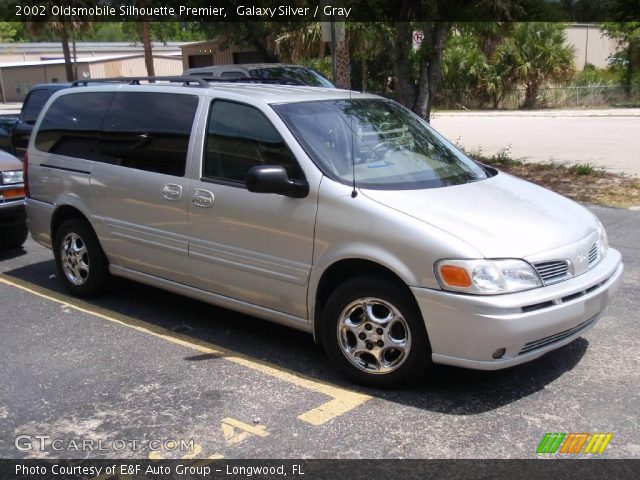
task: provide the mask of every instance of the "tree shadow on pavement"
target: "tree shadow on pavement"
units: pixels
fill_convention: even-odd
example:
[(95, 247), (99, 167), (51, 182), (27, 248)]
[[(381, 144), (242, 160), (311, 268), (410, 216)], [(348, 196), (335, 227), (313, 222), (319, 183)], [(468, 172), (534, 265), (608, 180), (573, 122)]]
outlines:
[[(207, 342), (241, 354), (312, 378), (399, 404), (450, 415), (472, 415), (496, 409), (534, 394), (576, 366), (587, 350), (588, 342), (581, 338), (532, 362), (500, 371), (478, 371), (436, 365), (425, 378), (417, 380), (414, 385), (398, 390), (382, 390), (360, 387), (349, 382), (331, 367), (321, 347), (314, 343), (311, 335), (255, 318), (127, 280), (116, 280), (116, 285), (112, 291), (96, 299), (77, 299), (69, 296), (55, 277), (55, 265), (53, 261), (45, 261), (7, 271), (3, 274), (18, 283), (55, 297), (65, 296), (62, 300), (86, 308), (97, 307), (119, 319), (130, 319), (169, 330), (202, 342)], [(185, 356), (184, 361), (208, 362), (218, 358), (212, 355), (201, 355), (195, 351), (193, 355)]]

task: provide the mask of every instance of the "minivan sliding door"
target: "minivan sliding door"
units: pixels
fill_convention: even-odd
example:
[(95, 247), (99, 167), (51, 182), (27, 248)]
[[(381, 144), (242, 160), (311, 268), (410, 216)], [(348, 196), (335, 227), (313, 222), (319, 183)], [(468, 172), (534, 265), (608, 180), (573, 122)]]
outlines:
[(92, 182), (95, 202), (101, 213), (108, 235), (103, 243), (113, 262), (121, 266), (149, 274), (186, 283), (188, 282), (187, 254), (188, 250), (187, 231), (187, 210), (189, 182), (185, 175), (189, 143), (198, 104), (198, 96), (173, 93), (120, 91), (116, 94), (105, 118), (99, 143), (100, 162), (96, 162), (93, 169)]

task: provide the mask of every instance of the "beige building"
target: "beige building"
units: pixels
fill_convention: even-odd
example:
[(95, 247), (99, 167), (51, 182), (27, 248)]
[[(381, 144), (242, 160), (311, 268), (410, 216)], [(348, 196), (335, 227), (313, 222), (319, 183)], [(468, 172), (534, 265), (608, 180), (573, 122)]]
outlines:
[[(47, 60), (7, 63), (0, 63), (0, 101), (7, 102), (18, 102), (23, 101), (27, 93), (32, 86), (39, 83), (49, 83), (66, 82), (64, 59), (55, 60)], [(143, 53), (134, 55), (78, 58), (77, 64), (78, 80), (126, 76), (147, 76)], [(183, 69), (181, 57), (177, 56), (169, 56), (154, 54), (154, 67), (156, 76), (180, 75)]]
[(620, 48), (616, 40), (607, 37), (597, 24), (572, 24), (567, 26), (567, 43), (574, 47), (574, 58), (576, 69), (582, 70), (587, 62), (598, 68), (607, 68), (609, 57), (617, 52)]
[(216, 65), (265, 62), (265, 58), (257, 51), (251, 47), (242, 47), (233, 45), (226, 48), (222, 47), (223, 43), (219, 40), (207, 40), (203, 41), (185, 44), (181, 45), (183, 67), (184, 69)]
[[(62, 59), (63, 55), (61, 42), (20, 42), (16, 43), (0, 43), (0, 63), (32, 62), (36, 61)], [(118, 42), (76, 42), (76, 54), (77, 58), (133, 55), (143, 53), (143, 48), (140, 43)], [(152, 46), (155, 54), (181, 56), (180, 49), (184, 42), (154, 42)]]

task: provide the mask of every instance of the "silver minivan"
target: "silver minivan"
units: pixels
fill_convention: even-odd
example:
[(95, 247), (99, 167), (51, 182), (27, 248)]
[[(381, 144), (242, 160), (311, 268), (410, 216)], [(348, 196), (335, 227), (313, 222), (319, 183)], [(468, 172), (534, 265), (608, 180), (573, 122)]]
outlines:
[(54, 94), (40, 115), (28, 150), (28, 225), (34, 239), (53, 250), (60, 279), (74, 295), (87, 296), (102, 292), (113, 274), (307, 331), (323, 345), (331, 361), (355, 381), (376, 386), (391, 386), (417, 379), (433, 362), (490, 371), (526, 362), (574, 340), (596, 324), (621, 282), (623, 267), (619, 252), (608, 246), (606, 232), (594, 214), (568, 199), (469, 159), (418, 117), (396, 103), (377, 96), (333, 89), (273, 85), (208, 83), (200, 78), (194, 85), (182, 81), (147, 84), (111, 83), (70, 88)]

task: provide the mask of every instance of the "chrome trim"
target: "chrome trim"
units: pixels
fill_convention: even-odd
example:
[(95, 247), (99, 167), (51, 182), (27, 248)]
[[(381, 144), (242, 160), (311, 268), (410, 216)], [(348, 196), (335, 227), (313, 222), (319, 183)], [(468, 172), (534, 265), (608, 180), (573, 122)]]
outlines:
[(602, 249), (599, 239), (591, 247), (588, 254), (588, 259), (589, 269), (597, 265), (602, 258)]
[(534, 263), (533, 266), (545, 286), (554, 284), (572, 278), (573, 275), (569, 272), (570, 263), (566, 260), (553, 260), (551, 261), (546, 261)]
[(598, 320), (600, 313), (598, 313), (587, 320), (579, 324), (574, 327), (540, 339), (526, 343), (523, 348), (519, 351), (518, 355), (522, 355), (538, 349), (561, 341), (589, 327)]

